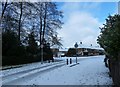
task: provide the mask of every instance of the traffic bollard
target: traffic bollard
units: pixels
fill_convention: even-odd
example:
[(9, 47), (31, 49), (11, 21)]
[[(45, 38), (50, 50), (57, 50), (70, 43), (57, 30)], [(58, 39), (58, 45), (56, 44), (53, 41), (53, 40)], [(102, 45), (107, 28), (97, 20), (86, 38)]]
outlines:
[(70, 57), (70, 64), (72, 64), (72, 59)]
[(67, 60), (67, 66), (68, 64), (68, 58)]

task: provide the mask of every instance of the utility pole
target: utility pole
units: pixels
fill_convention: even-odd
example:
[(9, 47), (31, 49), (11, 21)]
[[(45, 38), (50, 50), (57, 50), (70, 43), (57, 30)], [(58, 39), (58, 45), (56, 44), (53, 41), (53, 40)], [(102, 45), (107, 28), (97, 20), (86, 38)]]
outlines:
[(42, 41), (41, 48), (41, 64), (43, 64), (43, 43)]
[(77, 62), (77, 48), (78, 46), (77, 41), (74, 46), (76, 50), (76, 64)]

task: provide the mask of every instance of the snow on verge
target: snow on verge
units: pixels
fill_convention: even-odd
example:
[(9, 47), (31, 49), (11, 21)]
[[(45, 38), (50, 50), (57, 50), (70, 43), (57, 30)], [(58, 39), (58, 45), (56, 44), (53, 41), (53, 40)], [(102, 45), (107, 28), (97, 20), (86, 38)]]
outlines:
[(35, 77), (30, 80), (28, 79), (30, 78), (23, 78), (21, 82), (19, 79), (19, 82), (13, 84), (19, 85), (23, 84), (21, 85), (112, 85), (112, 80), (113, 79), (109, 78), (108, 74), (108, 70), (104, 65), (104, 61), (103, 63), (104, 57), (105, 56), (96, 56), (98, 57), (93, 57), (86, 59), (82, 61), (77, 61), (80, 63), (76, 65), (72, 67), (71, 67), (68, 65), (66, 65), (60, 68), (58, 68), (54, 70), (52, 70), (43, 74), (39, 74), (39, 75)]

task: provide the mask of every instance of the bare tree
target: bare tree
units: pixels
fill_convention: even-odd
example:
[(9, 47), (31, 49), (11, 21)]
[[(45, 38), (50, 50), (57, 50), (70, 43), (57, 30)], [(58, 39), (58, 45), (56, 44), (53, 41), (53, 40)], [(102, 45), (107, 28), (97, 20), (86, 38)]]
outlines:
[(8, 4), (8, 0), (6, 0), (5, 4), (3, 1), (2, 4), (2, 13), (1, 18), (2, 18), (4, 14)]
[[(36, 31), (40, 33), (38, 33), (39, 43), (41, 44), (43, 40), (43, 39), (47, 39), (47, 41), (52, 41), (53, 35), (54, 37), (57, 33), (56, 30), (61, 28), (61, 27), (63, 23), (61, 21), (62, 16), (63, 18), (62, 12), (58, 10), (56, 4), (53, 2), (38, 2), (34, 3), (24, 2), (17, 2), (7, 3), (7, 0), (5, 4), (4, 2), (4, 9), (2, 13), (2, 15), (6, 15), (3, 21), (7, 20), (5, 21), (7, 22), (4, 22), (5, 27), (7, 25), (10, 27), (7, 29), (12, 29), (12, 27), (14, 31), (16, 31), (19, 37), (19, 41), (21, 41), (21, 38), (27, 37), (23, 35), (27, 35), (26, 33), (30, 32), (30, 30), (33, 25), (34, 24)], [(53, 45), (52, 42), (51, 45)], [(12, 25), (10, 24), (13, 23)], [(6, 9), (6, 13), (5, 11)], [(15, 26), (14, 24), (15, 22)], [(16, 27), (17, 26), (19, 27)]]

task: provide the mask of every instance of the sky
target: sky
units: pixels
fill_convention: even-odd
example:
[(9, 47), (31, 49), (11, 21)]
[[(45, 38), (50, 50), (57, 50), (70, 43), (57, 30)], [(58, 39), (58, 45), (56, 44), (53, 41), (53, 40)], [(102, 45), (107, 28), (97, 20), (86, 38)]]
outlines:
[(100, 31), (99, 27), (103, 27), (101, 26), (105, 23), (105, 19), (109, 16), (107, 15), (112, 15), (116, 14), (118, 9), (117, 8), (118, 3), (116, 2), (57, 2), (58, 8), (58, 9), (63, 11), (64, 18), (63, 19), (64, 25), (63, 23), (62, 29), (58, 30), (59, 36), (60, 37), (62, 37), (62, 41), (63, 47), (67, 48), (70, 47), (74, 47), (74, 45), (77, 41), (78, 45), (81, 41), (84, 45), (89, 46), (92, 44), (94, 46), (98, 46), (97, 41), (97, 37), (99, 36), (100, 32)]

